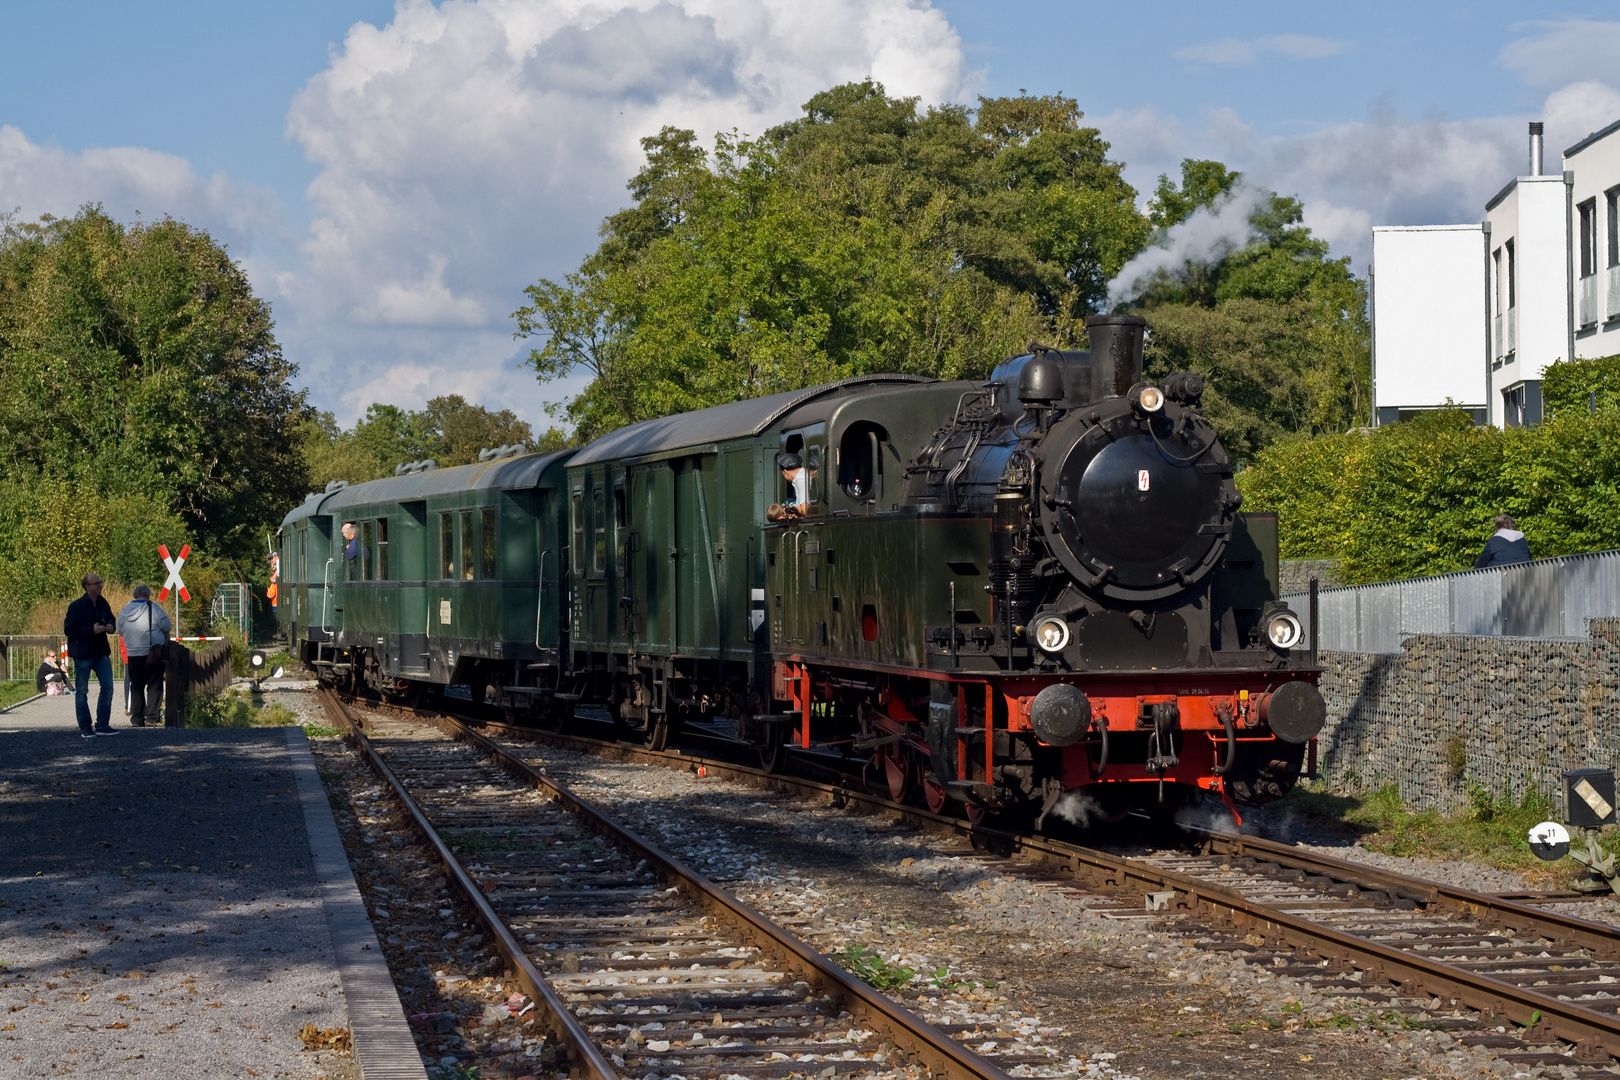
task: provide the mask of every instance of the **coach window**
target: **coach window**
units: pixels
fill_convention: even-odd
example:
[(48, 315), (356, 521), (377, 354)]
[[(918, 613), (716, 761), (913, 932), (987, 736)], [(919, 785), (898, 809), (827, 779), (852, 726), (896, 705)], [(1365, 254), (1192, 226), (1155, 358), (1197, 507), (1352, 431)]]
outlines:
[(376, 542), (375, 575), (376, 580), (384, 581), (389, 579), (388, 551), (388, 518), (381, 518), (376, 520)]
[(593, 487), (592, 496), (593, 562), (593, 571), (595, 576), (603, 576), (606, 571), (607, 548), (606, 533), (606, 521), (603, 492), (600, 486)]
[(473, 580), (476, 565), (474, 558), (474, 522), (472, 510), (460, 511), (459, 519), (460, 535), (460, 577), (464, 580)]
[(448, 513), (439, 513), (439, 528), (440, 578), (445, 579), (452, 579), (456, 576), (454, 560), (455, 552), (453, 515)]
[(358, 576), (360, 580), (372, 580), (371, 554), (375, 543), (375, 523), (371, 520), (361, 521), (360, 538), (361, 542), (358, 561), (359, 565)]
[(573, 565), (577, 573), (583, 574), (585, 566), (585, 525), (583, 492), (582, 488), (575, 488), (572, 493)]
[(624, 481), (620, 480), (614, 487), (614, 514), (615, 530), (616, 574), (621, 579), (625, 578), (627, 573), (628, 528), (628, 508)]
[(481, 549), (480, 578), (488, 580), (496, 577), (497, 561), (497, 512), (495, 508), (483, 508), (480, 513), (480, 543)]

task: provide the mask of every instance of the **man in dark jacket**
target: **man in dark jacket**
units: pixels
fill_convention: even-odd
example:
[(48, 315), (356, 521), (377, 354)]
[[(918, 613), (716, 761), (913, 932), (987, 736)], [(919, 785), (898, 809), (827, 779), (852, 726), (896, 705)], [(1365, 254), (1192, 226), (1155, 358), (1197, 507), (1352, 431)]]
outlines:
[(1507, 565), (1531, 561), (1532, 557), (1527, 540), (1522, 532), (1517, 529), (1515, 521), (1510, 516), (1503, 514), (1493, 519), (1497, 530), (1488, 541), (1475, 563), (1475, 569)]
[[(107, 634), (115, 629), (115, 619), (108, 603), (102, 596), (102, 580), (92, 571), (80, 580), (85, 594), (68, 606), (64, 621), (63, 632), (68, 644), (69, 656), (74, 660), (76, 677), (75, 706), (78, 724), (83, 738), (115, 734), (110, 725), (113, 696), (113, 678)], [(93, 671), (100, 684), (95, 725), (93, 729), (88, 702), (89, 676)]]

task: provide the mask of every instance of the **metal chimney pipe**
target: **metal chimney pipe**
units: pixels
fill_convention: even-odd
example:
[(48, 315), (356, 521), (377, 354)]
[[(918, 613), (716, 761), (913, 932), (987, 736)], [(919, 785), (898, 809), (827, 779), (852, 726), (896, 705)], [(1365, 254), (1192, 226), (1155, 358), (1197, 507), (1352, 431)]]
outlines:
[(1125, 396), (1136, 382), (1141, 381), (1146, 320), (1140, 316), (1124, 315), (1099, 315), (1086, 318), (1085, 323), (1090, 341), (1090, 361), (1092, 380), (1092, 401)]
[(1529, 176), (1543, 176), (1543, 122), (1529, 122)]

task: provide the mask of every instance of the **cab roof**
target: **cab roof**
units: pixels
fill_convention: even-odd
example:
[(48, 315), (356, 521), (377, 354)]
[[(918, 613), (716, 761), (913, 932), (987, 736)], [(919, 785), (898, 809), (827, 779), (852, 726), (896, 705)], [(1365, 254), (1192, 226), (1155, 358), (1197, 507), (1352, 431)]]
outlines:
[(757, 436), (800, 405), (849, 387), (889, 383), (933, 383), (933, 378), (903, 374), (861, 375), (804, 389), (726, 403), (704, 409), (644, 421), (612, 431), (583, 448), (569, 463), (570, 467), (641, 456), (744, 437)]

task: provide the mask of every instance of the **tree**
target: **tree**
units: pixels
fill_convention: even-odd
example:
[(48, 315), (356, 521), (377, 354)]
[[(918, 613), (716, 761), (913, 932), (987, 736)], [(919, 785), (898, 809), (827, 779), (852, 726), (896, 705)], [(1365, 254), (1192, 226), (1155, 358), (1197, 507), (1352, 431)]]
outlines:
[(7, 475), (0, 487), (0, 600), (6, 623), (15, 627), (35, 599), (76, 590), (77, 577), (93, 567), (111, 579), (157, 573), (156, 542), (196, 544), (195, 566), (204, 575), (233, 562), (239, 580), (259, 568), (265, 527), (279, 519), (308, 486), (294, 431), (306, 405), (277, 342), (268, 305), (254, 295), (241, 269), (207, 233), (171, 219), (125, 227), (94, 206), (70, 218), (23, 222), (0, 216), (0, 453)]
[(981, 99), (976, 114), (958, 105), (921, 110), (916, 99), (891, 97), (869, 80), (833, 88), (810, 99), (801, 117), (754, 139), (722, 134), (708, 151), (689, 130), (668, 128), (642, 141), (647, 161), (629, 185), (635, 204), (605, 221), (600, 249), (563, 281), (541, 280), (526, 290), (530, 302), (515, 313), (518, 336), (542, 338), (529, 360), (543, 381), (583, 369), (593, 378), (566, 409), (583, 439), (636, 420), (864, 373), (898, 371), (952, 378), (980, 377), (1034, 337), (1073, 342), (1079, 317), (1098, 308), (1110, 279), (1146, 237), (1148, 228), (1097, 130), (1083, 126), (1076, 102), (1062, 97)]
[(1153, 331), (1146, 356), (1148, 374), (1160, 376), (1174, 370), (1195, 370), (1207, 378), (1210, 418), (1233, 454), (1242, 462), (1284, 434), (1341, 432), (1364, 423), (1370, 410), (1370, 326), (1366, 313), (1366, 285), (1350, 272), (1348, 259), (1331, 259), (1327, 242), (1311, 235), (1298, 200), (1271, 193), (1240, 192), (1241, 175), (1214, 161), (1184, 160), (1180, 185), (1161, 175), (1148, 215), (1159, 229), (1155, 242), (1168, 243), (1171, 231), (1199, 209), (1247, 208), (1248, 240), (1205, 261), (1189, 261), (1172, 272), (1159, 273), (1138, 293), (1133, 308), (1148, 318)]
[[(468, 402), (458, 394), (431, 398), (422, 411), (408, 411), (392, 405), (373, 403), (349, 431), (342, 430), (331, 413), (316, 413), (305, 419), (298, 432), (311, 481), (319, 486), (337, 478), (356, 483), (392, 475), (399, 464), (428, 459), (443, 467), (473, 463), (482, 449), (515, 444), (533, 449), (535, 442), (530, 425), (508, 410), (493, 412)], [(560, 434), (547, 432), (554, 448)]]

